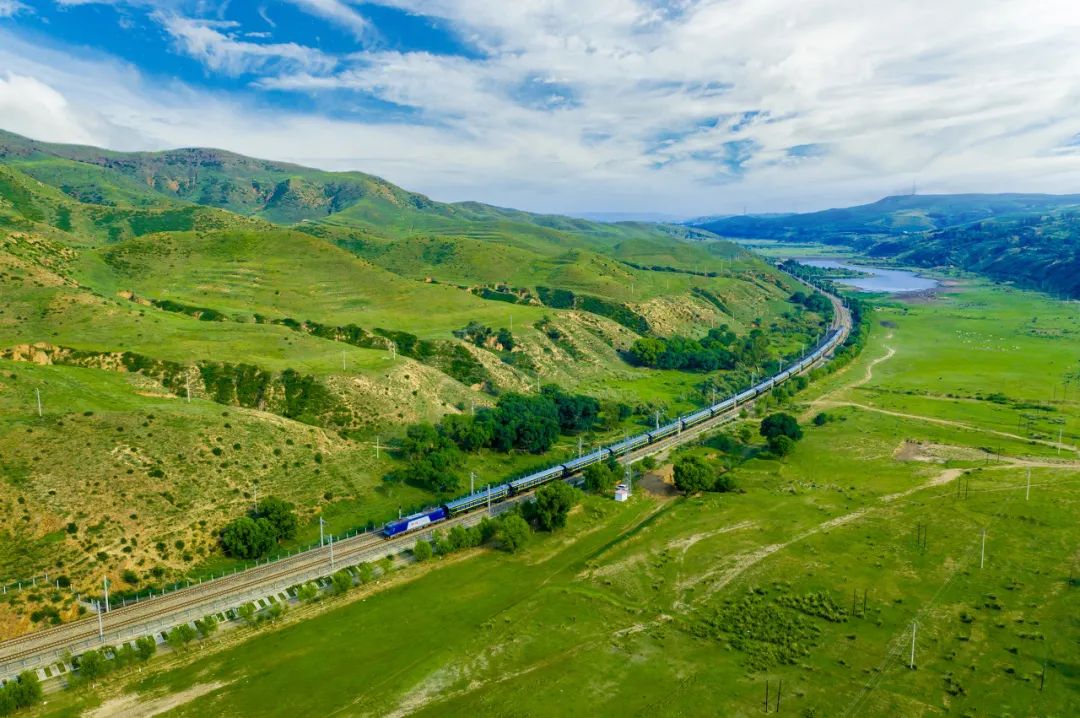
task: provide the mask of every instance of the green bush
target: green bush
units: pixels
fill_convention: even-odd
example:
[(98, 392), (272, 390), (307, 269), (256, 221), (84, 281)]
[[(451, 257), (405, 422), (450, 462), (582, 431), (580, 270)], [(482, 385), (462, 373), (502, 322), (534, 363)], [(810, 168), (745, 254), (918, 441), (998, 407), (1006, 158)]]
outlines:
[(432, 558), (433, 552), (431, 543), (423, 539), (418, 540), (413, 549), (413, 555), (418, 562), (423, 562)]

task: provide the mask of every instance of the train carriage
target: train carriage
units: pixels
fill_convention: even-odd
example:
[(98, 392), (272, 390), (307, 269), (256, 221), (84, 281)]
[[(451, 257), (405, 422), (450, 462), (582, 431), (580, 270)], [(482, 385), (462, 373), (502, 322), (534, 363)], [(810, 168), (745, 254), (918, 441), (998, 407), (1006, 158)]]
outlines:
[(676, 420), (676, 421), (654, 430), (647, 432), (651, 442), (654, 442), (662, 438), (669, 436), (678, 432), (681, 427), (680, 421)]
[(611, 453), (615, 455), (626, 453), (641, 446), (647, 445), (650, 441), (649, 435), (645, 433), (624, 440), (608, 447)]
[(444, 506), (452, 517), (457, 515), (491, 503), (499, 502), (510, 494), (510, 484), (502, 484), (497, 486), (492, 486), (464, 497), (447, 502)]
[(564, 473), (564, 465), (558, 465), (512, 481), (508, 485), (513, 493), (518, 493), (522, 492), (549, 481), (561, 477)]
[(566, 474), (572, 474), (582, 470), (591, 465), (604, 460), (610, 453), (610, 449), (604, 448), (580, 457), (569, 461), (563, 464)]
[(711, 413), (709, 409), (704, 409), (685, 416), (680, 419), (684, 428), (694, 425), (711, 417)]

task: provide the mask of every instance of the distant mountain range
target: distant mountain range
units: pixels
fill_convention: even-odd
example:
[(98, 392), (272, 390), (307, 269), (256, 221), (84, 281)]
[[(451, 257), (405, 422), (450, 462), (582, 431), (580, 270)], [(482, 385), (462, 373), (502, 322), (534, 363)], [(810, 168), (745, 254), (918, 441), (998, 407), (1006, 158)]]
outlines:
[(1061, 295), (1080, 298), (1080, 195), (1011, 194), (896, 195), (865, 205), (800, 214), (730, 216), (697, 220), (690, 225), (730, 238), (752, 238), (845, 245), (870, 256), (883, 257), (918, 266), (954, 266)]

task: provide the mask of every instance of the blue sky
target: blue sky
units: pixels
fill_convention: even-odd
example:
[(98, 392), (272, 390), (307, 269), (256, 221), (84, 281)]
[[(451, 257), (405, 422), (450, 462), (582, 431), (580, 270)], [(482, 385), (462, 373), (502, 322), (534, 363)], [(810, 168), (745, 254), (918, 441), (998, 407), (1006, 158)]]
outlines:
[(86, 143), (127, 150), (203, 145), (336, 170), (361, 169), (442, 200), (472, 199), (531, 210), (561, 212), (659, 212), (683, 216), (742, 211), (804, 210), (866, 201), (919, 184), (924, 191), (1076, 191), (1080, 183), (1080, 121), (1075, 110), (1080, 92), (1080, 13), (1072, 2), (1044, 0), (1037, 13), (1021, 0), (972, 0), (885, 2), (846, 0), (295, 0), (0, 0), (0, 127), (47, 140)]

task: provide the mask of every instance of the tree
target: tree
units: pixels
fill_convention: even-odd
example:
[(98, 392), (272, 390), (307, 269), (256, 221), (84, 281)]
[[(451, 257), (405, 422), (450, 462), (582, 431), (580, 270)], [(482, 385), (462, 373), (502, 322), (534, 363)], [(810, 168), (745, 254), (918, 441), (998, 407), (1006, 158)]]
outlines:
[(353, 577), (347, 570), (343, 569), (336, 572), (332, 575), (333, 590), (336, 595), (343, 595), (353, 588)]
[(646, 471), (651, 471), (657, 467), (657, 461), (652, 455), (648, 455), (643, 457), (640, 463), (642, 469)]
[(536, 492), (535, 499), (531, 505), (534, 518), (541, 529), (548, 531), (565, 527), (568, 513), (578, 501), (577, 490), (560, 480), (540, 487)]
[(666, 346), (663, 340), (654, 338), (643, 338), (635, 341), (630, 350), (630, 353), (639, 364), (650, 367), (656, 367), (660, 359), (661, 355), (665, 352)]
[(374, 574), (374, 570), (370, 563), (365, 562), (356, 566), (359, 582), (363, 584), (370, 582), (372, 579)]
[(319, 596), (319, 590), (317, 585), (311, 582), (308, 582), (298, 587), (296, 591), (296, 597), (298, 601), (305, 603), (315, 601)]
[(276, 541), (294, 539), (298, 529), (298, 521), (293, 504), (273, 496), (269, 496), (260, 502), (253, 516), (256, 520), (265, 519), (272, 528)]
[(156, 640), (150, 636), (144, 636), (135, 639), (135, 648), (138, 658), (144, 662), (149, 660), (156, 653), (157, 647)]
[[(41, 700), (43, 692), (35, 671), (25, 671), (20, 673), (16, 681), (10, 682), (0, 689), (0, 716), (15, 709), (30, 707)], [(4, 711), (5, 703), (11, 705), (11, 710)], [(8, 700), (3, 700), (5, 695)]]
[(179, 650), (183, 648), (197, 637), (196, 630), (186, 623), (184, 623), (174, 628), (167, 633), (166, 640), (170, 647), (175, 650)]
[(528, 543), (531, 533), (528, 523), (520, 516), (516, 514), (511, 514), (502, 520), (499, 532), (500, 543), (505, 550), (514, 554)]
[(694, 493), (711, 489), (715, 480), (715, 470), (702, 458), (698, 456), (685, 456), (678, 459), (674, 465), (674, 481), (677, 488), (686, 493)]
[(108, 668), (106, 660), (103, 654), (97, 650), (92, 649), (79, 656), (79, 662), (78, 666), (79, 674), (84, 680), (93, 680), (102, 676), (107, 672)]
[(447, 414), (441, 421), (439, 430), (462, 450), (469, 452), (475, 451), (488, 445), (492, 437), (492, 426), (490, 422), (476, 420), (471, 416), (463, 414)]
[(269, 551), (275, 542), (275, 530), (266, 518), (253, 519), (249, 516), (242, 516), (227, 524), (222, 531), (220, 541), (225, 553), (236, 558), (251, 559), (260, 557)]
[(195, 621), (195, 628), (201, 637), (205, 639), (212, 635), (218, 629), (217, 620), (211, 615)]
[(497, 342), (501, 345), (503, 350), (508, 351), (512, 351), (516, 344), (512, 334), (507, 328), (499, 328), (497, 335)]
[(768, 440), (775, 436), (785, 436), (795, 441), (802, 439), (803, 433), (796, 418), (789, 414), (782, 412), (779, 412), (768, 415), (761, 423), (759, 433)]
[(498, 522), (485, 515), (481, 520), (477, 528), (479, 533), (480, 543), (487, 543), (495, 538), (498, 533)]
[(423, 562), (432, 558), (433, 552), (431, 543), (423, 539), (418, 540), (413, 549), (414, 558), (419, 562)]
[(605, 463), (601, 462), (587, 466), (584, 472), (584, 484), (586, 489), (591, 492), (598, 493), (609, 493), (617, 482), (618, 475)]
[(256, 611), (256, 606), (252, 603), (245, 603), (238, 608), (237, 611), (238, 616), (246, 623), (250, 624), (254, 623), (254, 619)]
[(768, 438), (768, 445), (771, 453), (778, 457), (783, 457), (791, 454), (794, 450), (796, 445), (794, 440), (785, 435), (778, 435)]
[(542, 453), (548, 449), (558, 437), (560, 429), (557, 408), (553, 400), (547, 396), (530, 396), (514, 393), (508, 393), (499, 398), (493, 428), (492, 446), (502, 451), (508, 451), (514, 448), (532, 453)]
[(712, 491), (722, 493), (736, 491), (736, 486), (734, 480), (726, 474), (722, 474), (717, 476), (711, 489)]

